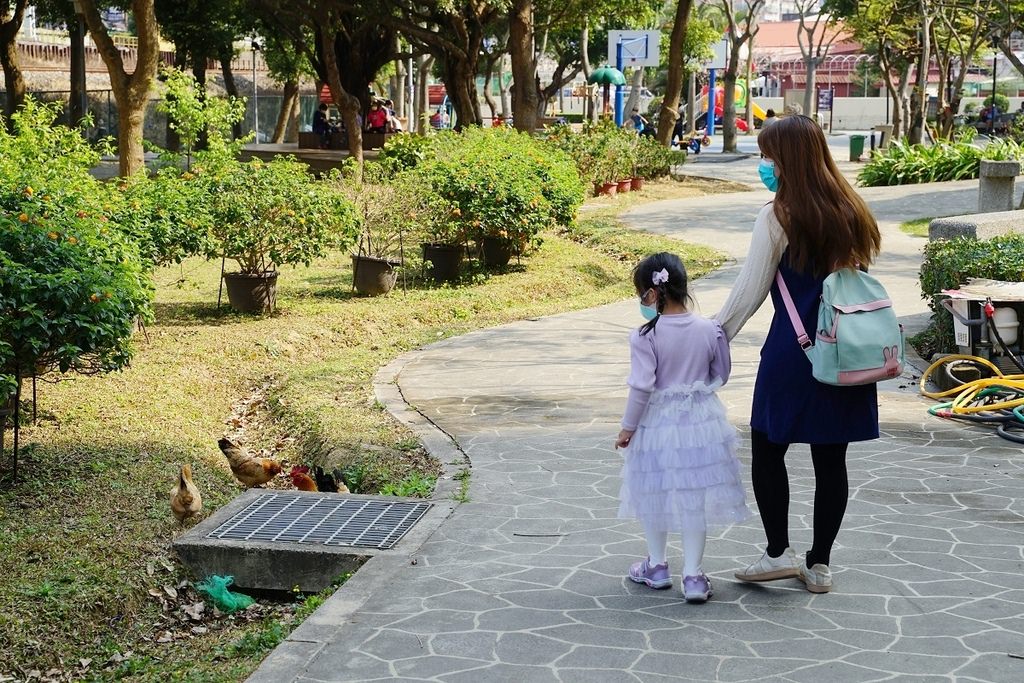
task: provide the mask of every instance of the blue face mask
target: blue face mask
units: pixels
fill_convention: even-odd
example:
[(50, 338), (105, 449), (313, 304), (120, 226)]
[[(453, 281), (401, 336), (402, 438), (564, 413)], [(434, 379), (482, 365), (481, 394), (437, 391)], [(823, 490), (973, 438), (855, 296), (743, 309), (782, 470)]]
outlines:
[(658, 316), (658, 312), (655, 307), (646, 305), (641, 302), (640, 307), (641, 314), (645, 320), (650, 321)]
[(758, 168), (760, 179), (767, 189), (775, 193), (778, 189), (778, 177), (775, 176), (775, 165), (772, 160), (762, 159)]

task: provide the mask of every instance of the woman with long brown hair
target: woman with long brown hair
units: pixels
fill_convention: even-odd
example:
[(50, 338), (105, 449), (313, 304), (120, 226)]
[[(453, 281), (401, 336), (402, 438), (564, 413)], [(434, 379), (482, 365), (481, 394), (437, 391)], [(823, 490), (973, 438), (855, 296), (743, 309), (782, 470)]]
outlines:
[[(725, 306), (716, 316), (730, 341), (770, 294), (776, 311), (763, 346), (754, 389), (751, 421), (752, 483), (767, 540), (767, 549), (760, 559), (734, 575), (741, 580), (756, 582), (798, 577), (812, 593), (831, 591), (830, 553), (844, 516), (849, 493), (845, 459), (848, 443), (878, 438), (878, 414), (875, 384), (843, 387), (821, 384), (812, 377), (810, 362), (798, 342), (775, 280), (776, 272), (782, 275), (806, 330), (815, 329), (824, 278), (843, 267), (867, 267), (880, 250), (880, 234), (874, 217), (835, 165), (821, 129), (808, 116), (783, 116), (757, 136), (762, 158), (758, 172), (768, 189), (776, 192), (775, 200), (761, 210), (755, 222), (749, 253)], [(802, 564), (788, 541), (789, 484), (784, 458), (791, 443), (809, 443), (815, 475), (813, 543)]]

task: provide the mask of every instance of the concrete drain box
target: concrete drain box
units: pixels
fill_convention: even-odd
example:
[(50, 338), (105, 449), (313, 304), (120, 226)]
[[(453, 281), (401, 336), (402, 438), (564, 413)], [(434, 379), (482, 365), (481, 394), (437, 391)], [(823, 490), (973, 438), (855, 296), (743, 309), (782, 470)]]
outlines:
[(355, 570), (372, 555), (392, 548), (430, 509), (432, 503), (391, 497), (250, 489), (174, 541), (174, 547), (184, 563), (200, 578), (213, 574), (233, 575), (237, 585), (248, 588), (289, 591), (296, 587), (305, 592), (315, 592), (327, 588), (338, 575)]

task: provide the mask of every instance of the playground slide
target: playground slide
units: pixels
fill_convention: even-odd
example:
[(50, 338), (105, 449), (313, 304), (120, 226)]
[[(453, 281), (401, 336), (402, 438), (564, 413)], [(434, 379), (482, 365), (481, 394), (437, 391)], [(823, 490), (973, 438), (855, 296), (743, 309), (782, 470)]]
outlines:
[[(752, 102), (752, 113), (755, 119), (762, 122), (767, 116), (766, 112), (755, 102)], [(717, 119), (722, 116), (724, 108), (722, 98), (722, 91), (719, 89), (717, 93), (715, 114)], [(707, 111), (708, 101), (708, 96), (705, 94), (699, 98), (698, 104), (697, 115), (699, 116)], [(745, 131), (746, 127), (745, 121), (740, 116), (737, 120), (737, 126), (740, 130)]]

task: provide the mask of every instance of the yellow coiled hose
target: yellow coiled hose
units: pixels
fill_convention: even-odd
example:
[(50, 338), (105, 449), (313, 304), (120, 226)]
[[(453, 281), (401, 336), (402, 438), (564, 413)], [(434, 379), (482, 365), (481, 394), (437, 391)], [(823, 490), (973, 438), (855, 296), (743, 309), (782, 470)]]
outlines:
[[(952, 354), (944, 357), (932, 363), (923, 374), (919, 383), (920, 394), (938, 400), (955, 396), (949, 404), (943, 408), (953, 415), (963, 415), (975, 413), (1009, 410), (1024, 405), (1024, 374), (1005, 375), (998, 367), (986, 359), (964, 354)], [(992, 371), (995, 376), (966, 382), (962, 385), (940, 392), (927, 391), (927, 382), (935, 371), (951, 363), (961, 361), (969, 361), (986, 367)], [(1015, 398), (978, 403), (978, 400), (994, 393), (1015, 394)], [(941, 411), (934, 411), (933, 414), (942, 415)]]

